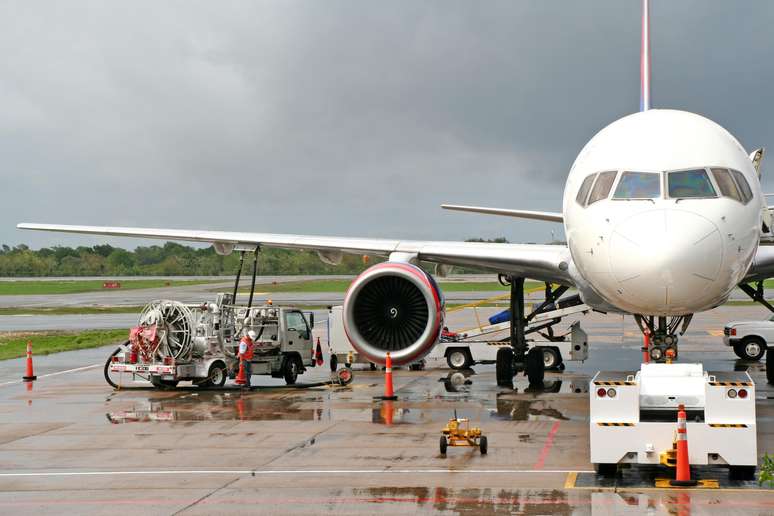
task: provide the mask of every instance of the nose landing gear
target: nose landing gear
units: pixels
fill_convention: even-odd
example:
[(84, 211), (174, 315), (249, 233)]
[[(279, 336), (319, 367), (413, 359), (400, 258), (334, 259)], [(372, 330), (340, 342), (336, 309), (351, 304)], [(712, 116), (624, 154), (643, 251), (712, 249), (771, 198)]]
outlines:
[(651, 360), (655, 362), (664, 362), (668, 360), (676, 360), (678, 357), (678, 338), (677, 328), (682, 325), (678, 335), (683, 335), (691, 321), (692, 315), (691, 315), (672, 317), (658, 317), (656, 321), (654, 316), (647, 316), (635, 315), (635, 320), (643, 334), (649, 335), (650, 339), (650, 343), (648, 347), (648, 353)]

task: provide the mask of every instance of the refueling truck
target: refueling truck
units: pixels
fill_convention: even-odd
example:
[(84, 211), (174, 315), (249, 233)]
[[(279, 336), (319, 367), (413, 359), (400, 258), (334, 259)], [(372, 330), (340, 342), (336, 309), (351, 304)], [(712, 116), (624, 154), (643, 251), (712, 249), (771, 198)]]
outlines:
[(315, 363), (312, 339), (313, 316), (292, 307), (280, 307), (269, 304), (254, 307), (234, 305), (232, 294), (221, 293), (213, 303), (185, 304), (170, 300), (159, 300), (149, 303), (141, 313), (138, 326), (131, 329), (129, 340), (114, 352), (105, 367), (105, 376), (110, 385), (117, 386), (113, 373), (137, 376), (149, 380), (155, 387), (174, 387), (181, 381), (190, 381), (202, 387), (222, 387), (228, 378), (235, 378), (239, 365), (237, 355), (240, 338), (252, 329), (257, 335), (252, 363), (252, 374), (283, 378), (287, 384), (294, 384), (298, 376)]

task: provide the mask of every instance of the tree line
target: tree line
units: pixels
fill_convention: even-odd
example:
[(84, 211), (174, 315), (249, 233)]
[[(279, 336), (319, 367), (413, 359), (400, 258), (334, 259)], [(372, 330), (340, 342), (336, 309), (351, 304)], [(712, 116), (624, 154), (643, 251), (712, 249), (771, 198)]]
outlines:
[[(239, 252), (226, 256), (218, 255), (212, 246), (204, 248), (196, 248), (167, 241), (164, 245), (155, 245), (128, 250), (107, 245), (69, 247), (59, 246), (34, 250), (23, 244), (12, 247), (3, 244), (0, 248), (0, 276), (7, 277), (32, 276), (169, 276), (185, 275), (208, 276), (231, 275), (236, 273), (239, 261)], [(345, 255), (341, 264), (336, 266), (323, 263), (314, 251), (294, 251), (270, 248), (264, 248), (259, 255), (259, 273), (263, 275), (328, 274), (358, 274), (369, 266), (382, 260), (374, 256), (365, 261), (361, 256)], [(252, 257), (246, 253), (243, 273), (251, 273)], [(454, 273), (484, 272), (471, 268), (455, 267)], [(493, 240), (472, 239), (469, 241), (486, 241), (507, 242), (503, 237)]]

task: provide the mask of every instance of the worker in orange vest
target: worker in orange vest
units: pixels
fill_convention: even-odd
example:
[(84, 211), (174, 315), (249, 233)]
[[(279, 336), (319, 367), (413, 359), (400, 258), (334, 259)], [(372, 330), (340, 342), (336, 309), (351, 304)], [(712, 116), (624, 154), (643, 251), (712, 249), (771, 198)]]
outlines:
[(253, 359), (254, 353), (255, 339), (257, 338), (256, 333), (251, 329), (240, 341), (239, 345), (238, 356), (244, 364), (245, 375), (246, 379), (246, 386), (250, 388), (251, 381), (252, 369), (251, 360)]

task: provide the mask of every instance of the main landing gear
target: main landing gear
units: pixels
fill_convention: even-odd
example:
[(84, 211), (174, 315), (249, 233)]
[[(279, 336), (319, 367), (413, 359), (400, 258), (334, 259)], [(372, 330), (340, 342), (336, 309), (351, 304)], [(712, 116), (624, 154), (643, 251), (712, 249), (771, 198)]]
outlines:
[(643, 334), (649, 336), (649, 345), (648, 350), (651, 360), (655, 362), (663, 362), (667, 360), (675, 360), (678, 356), (678, 335), (683, 335), (686, 331), (691, 321), (693, 314), (684, 316), (668, 317), (660, 317), (635, 315), (635, 320)]
[[(498, 386), (513, 387), (513, 377), (520, 372), (524, 372), (529, 381), (530, 385), (539, 386), (543, 384), (545, 368), (545, 364), (543, 351), (536, 347), (528, 350), (526, 335), (533, 333), (539, 333), (544, 337), (550, 340), (554, 336), (552, 327), (562, 319), (558, 317), (530, 327), (530, 321), (536, 316), (556, 309), (556, 303), (563, 294), (569, 289), (565, 286), (560, 286), (554, 289), (550, 283), (546, 283), (545, 300), (530, 313), (525, 315), (524, 300), (524, 277), (502, 276), (498, 277), (502, 284), (510, 287), (510, 312), (511, 316), (510, 335), (510, 347), (499, 348), (496, 358), (496, 372)], [(579, 296), (572, 296), (563, 302), (564, 307), (577, 305), (582, 303)]]
[[(747, 283), (738, 284), (738, 287), (750, 297), (754, 301), (764, 306), (772, 312), (774, 312), (774, 307), (765, 299), (764, 292), (764, 286), (763, 281), (755, 281), (755, 287)], [(769, 384), (774, 385), (774, 347), (768, 347), (766, 353), (766, 365), (765, 363), (767, 381)]]

